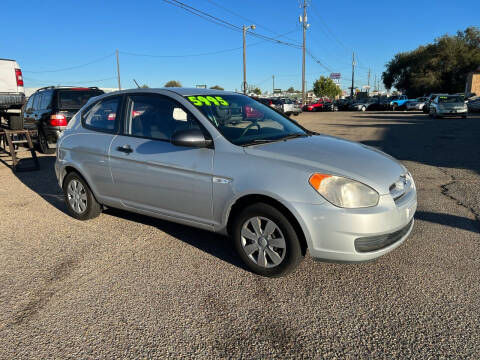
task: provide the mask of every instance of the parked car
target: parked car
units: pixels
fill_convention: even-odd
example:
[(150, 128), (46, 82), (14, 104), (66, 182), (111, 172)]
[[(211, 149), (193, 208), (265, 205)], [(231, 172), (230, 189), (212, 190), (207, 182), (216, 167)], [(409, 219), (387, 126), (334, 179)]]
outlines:
[(350, 110), (364, 111), (383, 110), (384, 108), (382, 104), (381, 104), (379, 99), (377, 98), (364, 98), (366, 99), (362, 99), (358, 100), (350, 105)]
[(303, 111), (308, 112), (312, 112), (323, 111), (324, 104), (324, 100), (318, 100), (316, 102), (304, 105), (304, 106), (302, 109)]
[(342, 111), (347, 110), (349, 110), (349, 106), (351, 102), (349, 99), (339, 99), (335, 101), (335, 105), (336, 105), (338, 110)]
[(28, 101), (24, 107), (21, 115), (26, 129), (35, 130), (39, 131), (37, 140), (41, 153), (53, 153), (55, 149), (54, 145), (60, 135), (65, 129), (68, 123), (75, 113), (92, 97), (98, 96), (105, 93), (96, 87), (91, 87), (87, 88), (81, 87), (57, 87), (52, 86), (39, 89), (29, 97)]
[[(265, 276), (277, 276), (294, 270), (308, 250), (312, 258), (344, 262), (368, 261), (390, 252), (404, 241), (413, 227), (413, 218), (417, 205), (415, 184), (410, 174), (402, 164), (380, 151), (361, 144), (312, 132), (272, 109), (244, 95), (208, 89), (167, 88), (163, 89), (134, 89), (106, 94), (91, 100), (75, 115), (59, 140), (55, 165), (56, 176), (64, 193), (67, 210), (75, 219), (86, 220), (98, 216), (104, 205), (160, 218), (231, 236), (240, 257), (252, 271)], [(255, 118), (244, 116), (248, 108), (259, 115)]]
[(21, 69), (19, 65), (15, 60), (7, 59), (0, 59), (0, 118), (9, 129), (15, 129), (13, 130), (23, 129), (23, 124), (20, 116), (21, 109), (25, 101), (24, 87), (24, 83)]
[(480, 112), (480, 97), (476, 97), (476, 96), (470, 98), (467, 103), (468, 110), (471, 112)]
[(293, 115), (297, 115), (302, 112), (300, 106), (295, 103), (292, 99), (288, 98), (279, 98), (278, 101), (277, 109), (282, 112), (288, 116)]
[(323, 110), (324, 111), (338, 111), (338, 108), (335, 102), (329, 101), (324, 101)]
[(433, 93), (428, 96), (424, 106), (422, 109), (423, 113), (429, 114), (430, 112), (430, 105), (432, 101), (436, 98), (436, 96), (442, 95), (446, 96), (449, 94), (445, 93)]
[(405, 104), (406, 109), (407, 111), (412, 110), (422, 110), (425, 104), (425, 101), (428, 99), (425, 97), (421, 97), (419, 98), (407, 101)]
[(460, 116), (463, 118), (467, 117), (468, 110), (467, 105), (462, 95), (442, 95), (436, 96), (430, 105), (429, 116), (432, 116), (436, 118), (440, 117), (451, 116)]
[(405, 109), (405, 105), (408, 100), (409, 100), (407, 96), (405, 95), (401, 95), (396, 98), (391, 100), (390, 103), (390, 109), (391, 107), (392, 111), (395, 111), (399, 109)]

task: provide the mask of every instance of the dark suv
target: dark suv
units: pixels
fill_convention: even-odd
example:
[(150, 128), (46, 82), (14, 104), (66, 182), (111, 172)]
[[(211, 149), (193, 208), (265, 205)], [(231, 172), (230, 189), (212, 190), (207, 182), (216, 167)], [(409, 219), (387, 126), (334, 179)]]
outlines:
[(90, 98), (104, 94), (104, 92), (96, 87), (91, 87), (87, 88), (81, 87), (52, 87), (39, 88), (35, 93), (31, 95), (22, 112), (22, 116), (25, 129), (38, 130), (38, 145), (42, 153), (53, 153), (56, 149), (48, 144), (55, 144), (59, 136), (66, 127), (68, 122), (75, 114)]

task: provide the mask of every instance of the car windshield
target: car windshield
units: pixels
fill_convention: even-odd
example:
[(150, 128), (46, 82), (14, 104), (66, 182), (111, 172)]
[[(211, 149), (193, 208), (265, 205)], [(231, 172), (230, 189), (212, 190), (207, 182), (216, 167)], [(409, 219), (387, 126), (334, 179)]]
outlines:
[(247, 145), (273, 141), (298, 136), (308, 136), (307, 132), (292, 121), (281, 115), (271, 108), (244, 95), (220, 95), (216, 94), (197, 96), (186, 96), (186, 99), (196, 106), (207, 118), (223, 135), (228, 140), (234, 144), (239, 145)]
[(464, 100), (463, 97), (459, 96), (439, 96), (438, 101), (440, 103), (463, 103)]
[(91, 97), (97, 96), (103, 94), (103, 91), (99, 90), (93, 90), (87, 89), (89, 90), (65, 90), (59, 91), (58, 98), (58, 109), (70, 109), (77, 110), (81, 108)]

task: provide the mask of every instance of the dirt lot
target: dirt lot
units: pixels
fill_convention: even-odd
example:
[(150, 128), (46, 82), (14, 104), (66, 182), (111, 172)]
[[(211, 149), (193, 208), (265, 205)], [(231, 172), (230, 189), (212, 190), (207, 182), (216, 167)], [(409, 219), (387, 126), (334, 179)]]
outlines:
[(299, 269), (288, 277), (273, 280), (259, 277), (245, 270), (238, 260), (228, 239), (214, 234), (116, 210), (108, 210), (97, 219), (81, 223), (68, 216), (53, 171), (54, 157), (41, 157), (42, 171), (16, 174), (0, 162), (0, 359), (57, 358), (228, 358), (409, 358), (480, 358), (480, 156), (480, 117), (433, 120), (421, 114), (399, 113), (304, 113), (295, 119), (310, 129), (358, 141), (380, 148), (401, 160), (413, 174), (417, 184), (419, 205), (414, 229), (409, 239), (396, 250), (373, 263), (358, 265), (342, 265), (313, 262), (308, 256)]

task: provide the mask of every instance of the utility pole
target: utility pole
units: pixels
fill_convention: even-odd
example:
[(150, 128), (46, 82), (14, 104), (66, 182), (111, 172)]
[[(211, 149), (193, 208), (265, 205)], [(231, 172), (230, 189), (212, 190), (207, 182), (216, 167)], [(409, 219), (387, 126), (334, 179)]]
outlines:
[(246, 33), (248, 29), (252, 29), (253, 31), (256, 27), (253, 25), (247, 26), (243, 25), (243, 83), (242, 85), (243, 89), (243, 93), (246, 94), (247, 92), (246, 72)]
[(272, 75), (272, 94), (274, 94), (275, 84), (275, 77), (276, 76)]
[(118, 85), (118, 90), (121, 90), (120, 72), (119, 61), (119, 52), (117, 48), (116, 50), (116, 55), (117, 69)]
[(352, 76), (351, 91), (351, 95), (350, 93), (351, 98), (353, 98), (354, 86), (354, 74), (355, 64), (355, 60), (354, 51), (352, 54)]
[(306, 30), (308, 27), (308, 22), (306, 9), (307, 7), (307, 0), (303, 0), (303, 16), (304, 17), (300, 16), (300, 22), (302, 23), (303, 33), (303, 37), (302, 58), (302, 104), (304, 105), (306, 102), (305, 76), (305, 65), (306, 43)]
[(368, 80), (367, 84), (368, 88), (367, 89), (367, 93), (369, 93), (370, 87), (370, 78), (371, 72), (369, 67), (368, 74)]

